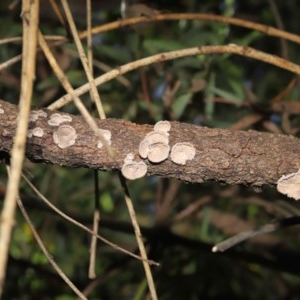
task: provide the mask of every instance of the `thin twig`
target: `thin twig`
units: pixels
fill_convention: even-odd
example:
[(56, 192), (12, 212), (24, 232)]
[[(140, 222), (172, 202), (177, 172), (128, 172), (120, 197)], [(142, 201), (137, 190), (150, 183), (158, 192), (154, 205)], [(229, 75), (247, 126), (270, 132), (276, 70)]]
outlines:
[(90, 85), (92, 95), (96, 105), (99, 115), (101, 119), (106, 119), (105, 114), (101, 99), (95, 84), (93, 76), (91, 72), (91, 70), (92, 66), (89, 66), (88, 60), (86, 56), (76, 28), (76, 26), (67, 0), (61, 0), (62, 6), (63, 6), (66, 17), (71, 30), (72, 35), (73, 37), (83, 66)]
[[(139, 225), (137, 221), (135, 212), (126, 182), (124, 177), (119, 173), (119, 177), (124, 193), (125, 199), (127, 206), (131, 219), (135, 234), (140, 252), (140, 253), (143, 258), (147, 258), (147, 254), (142, 238), (142, 236)], [(149, 264), (145, 261), (143, 261), (143, 265), (144, 267), (147, 280), (152, 300), (156, 300), (158, 299), (152, 274)]]
[(221, 252), (225, 251), (242, 242), (246, 240), (254, 237), (260, 235), (273, 232), (274, 231), (282, 228), (291, 226), (298, 225), (300, 224), (300, 218), (299, 216), (295, 216), (293, 217), (289, 217), (275, 222), (270, 224), (267, 224), (257, 229), (242, 232), (221, 242), (217, 244), (212, 248), (212, 252)]
[[(296, 34), (290, 33), (268, 25), (257, 23), (241, 19), (221, 16), (217, 15), (210, 14), (192, 13), (172, 13), (168, 14), (159, 14), (155, 15), (150, 18), (146, 17), (140, 17), (123, 19), (102, 25), (93, 28), (92, 33), (97, 34), (120, 28), (126, 26), (134, 25), (138, 23), (144, 23), (160, 21), (193, 20), (199, 20), (215, 22), (223, 23), (246, 28), (258, 31), (270, 36), (281, 38), (300, 44), (300, 36)], [(80, 38), (86, 38), (87, 32), (85, 31), (80, 34)]]
[[(60, 210), (47, 199), (33, 184), (23, 173), (22, 177), (30, 187), (42, 201), (56, 213), (66, 220), (87, 232), (91, 234), (92, 235), (94, 234), (92, 230), (82, 224), (69, 216)], [(108, 240), (97, 234), (97, 239), (101, 240), (104, 243), (121, 252), (139, 260), (144, 260), (141, 257), (129, 251), (128, 251), (121, 247), (113, 243)], [(154, 261), (150, 260), (146, 260), (149, 264), (159, 266), (159, 264)]]
[(106, 148), (110, 156), (113, 157), (113, 152), (111, 148), (108, 144), (102, 133), (99, 129), (95, 121), (86, 108), (82, 102), (76, 94), (68, 79), (62, 70), (59, 65), (46, 42), (41, 32), (39, 32), (38, 39), (40, 45), (49, 63), (57, 77), (66, 91), (74, 102), (75, 105), (80, 112), (87, 123), (99, 138)]
[(35, 70), (37, 38), (37, 33), (39, 18), (39, 1), (23, 0), (22, 8), (23, 28), (23, 46), (22, 53), (23, 59), (22, 66), (21, 91), (19, 103), (19, 110), (16, 133), (11, 155), (11, 175), (8, 181), (7, 192), (5, 198), (1, 217), (0, 238), (0, 299), (3, 291), (9, 247), (14, 223), (14, 218), (16, 207), (23, 162), (27, 135), (28, 121), (30, 110), (32, 94), (33, 82), (35, 78)]
[[(233, 44), (227, 45), (205, 46), (189, 48), (181, 50), (177, 50), (153, 55), (145, 58), (134, 61), (118, 67), (94, 79), (97, 86), (109, 81), (121, 75), (141, 67), (165, 61), (177, 59), (183, 57), (204, 54), (206, 55), (211, 54), (215, 54), (230, 53), (255, 59), (278, 67), (296, 74), (300, 76), (300, 66), (277, 56), (266, 53), (247, 46), (240, 46)], [(69, 95), (64, 95), (48, 107), (49, 109), (56, 110), (71, 102), (73, 98)], [(74, 91), (76, 96), (80, 96), (90, 90), (89, 84), (87, 83), (78, 88)]]
[[(46, 248), (42, 240), (36, 230), (29, 216), (26, 211), (21, 199), (18, 194), (17, 198), (17, 202), (23, 216), (29, 226), (30, 229), (35, 239), (43, 253), (51, 265), (56, 271), (57, 273), (66, 283), (74, 292), (81, 299), (87, 299), (77, 288), (65, 274), (55, 261)], [(7, 170), (10, 178), (11, 168), (7, 166)]]
[[(96, 273), (95, 269), (96, 261), (97, 243), (97, 239), (96, 235), (98, 234), (99, 230), (99, 225), (101, 214), (100, 216), (99, 197), (99, 181), (98, 170), (93, 170), (94, 176), (94, 202), (93, 225), (93, 234), (91, 238), (89, 266), (88, 277), (92, 279), (96, 278)], [(93, 57), (92, 36), (91, 32), (92, 24), (92, 7), (91, 0), (86, 1), (87, 25), (87, 33), (88, 31), (87, 40), (87, 54), (89, 69), (90, 73), (93, 79)], [(94, 95), (91, 89), (90, 94), (91, 102), (95, 102)], [(100, 112), (99, 113), (100, 116)]]

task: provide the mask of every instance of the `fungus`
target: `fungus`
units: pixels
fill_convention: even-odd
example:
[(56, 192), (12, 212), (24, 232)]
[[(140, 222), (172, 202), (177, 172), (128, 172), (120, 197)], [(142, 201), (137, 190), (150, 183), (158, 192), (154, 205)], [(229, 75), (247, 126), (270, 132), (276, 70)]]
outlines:
[(0, 114), (4, 114), (4, 111), (2, 107), (2, 104), (0, 104)]
[(170, 147), (168, 144), (162, 143), (158, 142), (160, 143), (155, 143), (150, 145), (149, 147), (148, 160), (153, 163), (159, 163), (167, 159), (170, 151)]
[(142, 161), (138, 162), (132, 161), (126, 161), (128, 162), (124, 162), (124, 164), (122, 167), (121, 172), (124, 177), (130, 180), (134, 180), (145, 176), (147, 172), (147, 165)]
[(48, 124), (51, 126), (58, 126), (63, 123), (66, 122), (70, 122), (72, 121), (72, 117), (68, 115), (64, 114), (55, 113), (51, 115), (49, 121), (48, 119)]
[[(100, 131), (101, 133), (108, 145), (111, 145), (111, 132), (108, 130), (100, 129)], [(98, 148), (102, 148), (103, 146), (103, 142), (101, 141), (99, 141), (97, 145)]]
[(27, 135), (28, 138), (31, 138), (33, 135), (32, 130), (28, 130)]
[(278, 180), (277, 185), (277, 189), (280, 193), (284, 194), (293, 199), (298, 200), (300, 199), (300, 170), (297, 172), (286, 175), (284, 175)]
[(125, 163), (132, 162), (134, 158), (134, 154), (132, 153), (128, 153), (124, 160)]
[(53, 134), (54, 143), (58, 145), (58, 147), (63, 149), (68, 147), (74, 145), (77, 138), (76, 130), (71, 126), (67, 125), (61, 125)]
[(165, 132), (161, 131), (152, 131), (148, 133), (144, 139), (145, 140), (149, 142), (149, 144), (157, 143), (159, 142), (168, 144), (169, 142), (169, 134)]
[(169, 132), (171, 128), (171, 125), (169, 121), (161, 121), (157, 122), (154, 126), (154, 131)]
[(144, 139), (139, 145), (139, 154), (142, 158), (146, 159), (149, 153), (150, 149), (150, 145), (149, 141), (148, 141)]
[(38, 137), (42, 137), (44, 134), (44, 130), (42, 129), (43, 128), (37, 127), (33, 129), (32, 132), (32, 136)]
[(47, 117), (47, 113), (42, 110), (33, 110), (32, 112), (31, 110), (29, 117), (29, 121), (33, 122), (37, 121), (39, 117)]
[(177, 143), (172, 147), (171, 154), (171, 160), (175, 163), (181, 165), (185, 165), (188, 160), (192, 160), (195, 156), (196, 150), (194, 146), (190, 143), (185, 142), (181, 143)]

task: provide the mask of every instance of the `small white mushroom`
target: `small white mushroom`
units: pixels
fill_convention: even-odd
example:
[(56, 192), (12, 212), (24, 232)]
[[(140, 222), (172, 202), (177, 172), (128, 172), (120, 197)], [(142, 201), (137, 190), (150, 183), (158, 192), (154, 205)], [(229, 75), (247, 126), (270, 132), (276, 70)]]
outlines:
[(278, 180), (277, 185), (277, 189), (280, 193), (284, 194), (293, 199), (298, 200), (300, 199), (300, 170), (297, 171), (299, 172), (288, 174), (289, 175), (284, 175)]
[(30, 112), (29, 119), (32, 123), (33, 122), (37, 121), (39, 117), (47, 117), (47, 113), (42, 110), (34, 110)]
[(38, 127), (34, 128), (32, 131), (32, 135), (36, 137), (42, 137), (44, 134), (44, 130), (42, 128)]
[(181, 143), (177, 143), (172, 147), (171, 154), (171, 160), (175, 163), (181, 165), (185, 165), (188, 160), (192, 160), (195, 156), (196, 152), (196, 150), (193, 144), (185, 142)]
[(149, 140), (148, 142), (145, 138), (139, 145), (139, 154), (142, 158), (146, 159), (149, 153), (150, 149), (150, 145)]
[(55, 113), (51, 115), (49, 121), (48, 119), (48, 124), (51, 126), (58, 126), (63, 123), (66, 122), (70, 122), (72, 121), (72, 117), (68, 115), (64, 114)]
[(31, 138), (33, 135), (32, 130), (28, 130), (27, 135), (28, 138)]
[(168, 144), (169, 142), (169, 134), (167, 132), (159, 131), (152, 131), (148, 133), (144, 139), (145, 140), (149, 142), (149, 144), (157, 143), (161, 142), (162, 143)]
[[(108, 145), (111, 145), (111, 132), (109, 130), (101, 129), (100, 130), (100, 131), (102, 135), (106, 141)], [(99, 141), (97, 145), (98, 148), (102, 148), (103, 146), (103, 142), (101, 141)]]
[(148, 160), (153, 163), (159, 163), (167, 159), (170, 151), (170, 147), (168, 144), (164, 143), (154, 143), (149, 146)]
[(134, 158), (134, 154), (132, 153), (128, 153), (124, 160), (125, 163), (132, 162)]
[(53, 134), (54, 143), (58, 145), (58, 147), (63, 149), (68, 147), (74, 145), (77, 138), (76, 130), (71, 126), (69, 125), (61, 125)]
[(171, 128), (171, 125), (169, 121), (161, 121), (157, 122), (154, 126), (154, 131), (156, 131), (169, 132)]
[(131, 161), (129, 162), (125, 162), (123, 166), (122, 167), (121, 172), (124, 177), (130, 180), (134, 180), (145, 176), (147, 172), (147, 166), (143, 161), (137, 162)]

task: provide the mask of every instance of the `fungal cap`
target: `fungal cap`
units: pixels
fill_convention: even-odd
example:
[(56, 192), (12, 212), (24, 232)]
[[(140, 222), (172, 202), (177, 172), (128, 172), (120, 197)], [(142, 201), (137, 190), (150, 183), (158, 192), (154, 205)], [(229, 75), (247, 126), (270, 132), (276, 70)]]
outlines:
[(171, 160), (175, 163), (181, 165), (185, 165), (188, 160), (192, 160), (195, 156), (196, 152), (196, 150), (193, 144), (185, 142), (181, 143), (177, 143), (172, 147), (171, 156)]
[(47, 117), (47, 113), (42, 110), (35, 110), (31, 111), (29, 116), (29, 120), (33, 122), (37, 121), (39, 117)]
[(68, 115), (64, 114), (55, 113), (51, 115), (49, 121), (48, 119), (48, 124), (51, 126), (58, 126), (63, 123), (66, 122), (70, 122), (72, 121), (72, 117)]
[(168, 144), (158, 142), (160, 143), (151, 144), (149, 148), (148, 159), (150, 162), (155, 163), (159, 163), (167, 159), (170, 151), (170, 147)]
[[(111, 132), (108, 130), (103, 129), (99, 129), (102, 135), (106, 141), (108, 145), (111, 145)], [(103, 142), (101, 141), (99, 141), (97, 145), (98, 148), (102, 148), (103, 146)]]
[(124, 160), (125, 164), (126, 163), (132, 162), (134, 158), (134, 154), (132, 153), (128, 153)]
[(77, 137), (76, 131), (72, 126), (68, 125), (61, 125), (53, 134), (53, 138), (56, 145), (57, 143), (58, 147), (63, 149), (68, 147), (74, 145)]
[(156, 131), (169, 132), (171, 128), (171, 125), (169, 121), (161, 121), (157, 122), (154, 126), (154, 131)]
[(284, 175), (278, 180), (277, 185), (277, 189), (280, 193), (284, 194), (293, 199), (298, 200), (300, 199), (300, 170), (297, 172), (286, 175)]
[(42, 137), (44, 134), (44, 130), (42, 128), (38, 127), (37, 127), (33, 129), (32, 130), (32, 135), (36, 137)]
[(148, 141), (144, 139), (139, 145), (139, 153), (140, 157), (144, 158), (145, 159), (146, 159), (149, 153), (150, 149), (150, 145), (149, 141)]
[(169, 134), (167, 132), (161, 131), (152, 131), (148, 133), (144, 139), (145, 140), (150, 144), (159, 143), (163, 143), (168, 144), (169, 142)]
[(130, 162), (125, 162), (121, 169), (122, 175), (126, 178), (130, 180), (134, 180), (145, 176), (147, 172), (147, 166), (143, 161), (137, 162), (132, 161)]

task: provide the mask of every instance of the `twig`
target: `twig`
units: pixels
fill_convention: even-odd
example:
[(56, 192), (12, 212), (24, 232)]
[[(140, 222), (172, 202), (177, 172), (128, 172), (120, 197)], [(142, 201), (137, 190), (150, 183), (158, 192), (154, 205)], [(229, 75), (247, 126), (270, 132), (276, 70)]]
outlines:
[[(121, 75), (141, 67), (165, 61), (177, 59), (183, 57), (204, 54), (213, 54), (230, 53), (252, 58), (278, 67), (299, 75), (300, 73), (300, 66), (277, 56), (266, 53), (247, 46), (240, 46), (233, 44), (227, 45), (205, 46), (189, 48), (181, 50), (178, 50), (157, 54), (125, 64), (114, 69), (94, 79), (97, 86), (109, 81)], [(65, 95), (60, 98), (49, 106), (48, 108), (54, 110), (59, 109), (72, 101), (72, 97), (69, 95)], [(78, 88), (74, 91), (76, 96), (79, 96), (89, 91), (90, 87), (88, 83)]]
[[(17, 202), (23, 216), (29, 226), (32, 233), (35, 239), (43, 253), (44, 254), (51, 265), (56, 271), (57, 273), (66, 283), (74, 292), (81, 299), (87, 299), (77, 288), (72, 282), (65, 274), (62, 270), (57, 264), (46, 248), (42, 240), (35, 229), (28, 214), (27, 213), (25, 208), (19, 196), (17, 196)], [(11, 172), (11, 168), (7, 166), (8, 172), (9, 175)]]
[[(281, 38), (300, 44), (300, 37), (299, 35), (287, 32), (268, 25), (247, 21), (242, 19), (226, 17), (217, 15), (210, 14), (190, 13), (173, 13), (169, 14), (161, 14), (155, 15), (150, 18), (144, 17), (129, 18), (116, 21), (106, 24), (98, 26), (93, 28), (92, 33), (97, 34), (120, 28), (125, 26), (134, 25), (138, 23), (146, 23), (151, 22), (173, 20), (173, 21), (180, 20), (201, 20), (205, 21), (218, 22), (232, 25), (246, 28), (258, 31), (270, 36)], [(85, 31), (80, 34), (80, 38), (86, 38), (87, 32)]]
[[(100, 214), (99, 199), (99, 181), (98, 170), (94, 170), (94, 202), (93, 225), (93, 234), (91, 238), (89, 266), (88, 277), (92, 279), (96, 278), (96, 274), (95, 267), (96, 263), (97, 241), (97, 235), (99, 231)], [(86, 1), (87, 25), (87, 33), (88, 31), (87, 40), (87, 55), (88, 61), (89, 71), (93, 79), (93, 57), (92, 36), (91, 32), (92, 24), (92, 20), (91, 16), (92, 12), (92, 7), (91, 0)], [(96, 102), (92, 89), (90, 92), (90, 97), (92, 102)], [(98, 110), (99, 116), (101, 111)], [(101, 104), (102, 111), (103, 110), (102, 103)]]
[[(94, 233), (93, 231), (79, 222), (69, 216), (60, 210), (47, 199), (32, 183), (23, 173), (22, 177), (30, 187), (42, 201), (56, 213), (63, 218), (73, 224), (87, 232), (93, 235)], [(141, 257), (129, 251), (128, 251), (121, 247), (113, 243), (108, 240), (97, 234), (96, 237), (104, 243), (121, 252), (139, 260), (144, 260)], [(148, 264), (159, 266), (159, 264), (151, 260), (147, 260)]]
[(295, 216), (280, 220), (270, 224), (267, 224), (257, 229), (252, 230), (248, 231), (242, 232), (234, 236), (229, 238), (224, 241), (217, 244), (212, 248), (212, 252), (221, 252), (225, 251), (242, 242), (253, 237), (264, 234), (269, 233), (282, 228), (300, 224), (300, 218), (299, 216)]
[(82, 44), (80, 40), (72, 14), (67, 0), (61, 0), (62, 5), (64, 9), (68, 23), (70, 27), (71, 31), (73, 37), (83, 66), (87, 77), (88, 79), (92, 95), (96, 105), (99, 115), (101, 119), (106, 119), (105, 114), (101, 99), (96, 87), (93, 76), (91, 72), (92, 66), (93, 65), (89, 66), (88, 60), (85, 54)]
[(41, 32), (39, 32), (38, 39), (40, 45), (49, 63), (57, 77), (60, 81), (65, 90), (66, 90), (73, 101), (75, 105), (82, 115), (85, 120), (101, 141), (105, 146), (110, 156), (113, 157), (113, 152), (111, 148), (108, 144), (102, 133), (99, 129), (95, 121), (88, 111), (79, 98), (75, 93), (75, 91), (71, 85), (68, 79), (58, 64), (55, 58), (45, 40)]
[[(119, 173), (119, 177), (124, 193), (125, 199), (127, 206), (131, 219), (135, 234), (140, 252), (140, 253), (143, 258), (147, 258), (147, 253), (142, 239), (142, 235), (137, 221), (135, 212), (126, 182), (124, 177)], [(152, 274), (149, 264), (145, 261), (143, 261), (143, 265), (144, 267), (147, 280), (152, 300), (156, 300), (158, 299)]]
[(33, 82), (35, 78), (35, 65), (36, 57), (37, 35), (39, 16), (39, 1), (23, 0), (22, 8), (23, 28), (23, 45), (22, 54), (23, 58), (22, 67), (21, 90), (19, 105), (19, 110), (16, 133), (11, 155), (11, 175), (8, 181), (7, 192), (5, 198), (1, 217), (0, 238), (0, 299), (3, 292), (4, 283), (7, 263), (8, 253), (11, 238), (18, 195), (19, 186), (21, 175), (24, 157), (26, 140), (27, 136), (28, 120), (30, 111), (32, 92)]

